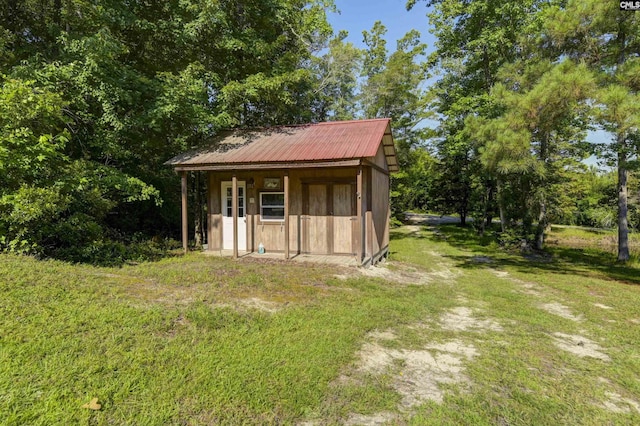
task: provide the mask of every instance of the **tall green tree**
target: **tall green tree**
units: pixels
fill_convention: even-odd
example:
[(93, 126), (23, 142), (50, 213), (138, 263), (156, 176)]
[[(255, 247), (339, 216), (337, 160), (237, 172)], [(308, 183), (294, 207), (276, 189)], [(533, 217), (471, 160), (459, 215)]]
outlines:
[(613, 134), (613, 141), (602, 147), (605, 156), (618, 171), (618, 260), (623, 262), (629, 260), (628, 233), (628, 181), (629, 171), (635, 169), (637, 163), (640, 120), (640, 98), (638, 97), (640, 68), (640, 17), (636, 12), (620, 10), (618, 2), (602, 2), (595, 0), (576, 1), (570, 0), (565, 3), (561, 3), (549, 9), (545, 16), (544, 36), (561, 54), (585, 61), (597, 76), (600, 88), (599, 93), (594, 98), (596, 110), (596, 121), (606, 130)]
[[(524, 29), (531, 25), (536, 10), (541, 1), (529, 0), (522, 2), (507, 2), (495, 0), (465, 1), (428, 0), (427, 5), (431, 8), (427, 16), (433, 28), (432, 32), (437, 37), (436, 48), (429, 58), (429, 66), (440, 78), (432, 87), (432, 102), (428, 107), (439, 116), (438, 137), (434, 139), (434, 147), (440, 163), (440, 184), (436, 186), (442, 189), (436, 196), (440, 199), (443, 210), (458, 212), (463, 220), (471, 210), (481, 210), (480, 221), (490, 222), (498, 186), (496, 178), (482, 167), (478, 154), (480, 145), (466, 128), (465, 121), (468, 116), (494, 117), (496, 112), (489, 98), (490, 91), (497, 80), (497, 73), (502, 66), (515, 60), (522, 52), (520, 36)], [(406, 8), (417, 7), (417, 0), (409, 0)], [(478, 206), (472, 206), (472, 200), (481, 200)], [(504, 213), (504, 206), (500, 205), (500, 210)]]
[(431, 132), (424, 126), (423, 121), (427, 116), (425, 109), (427, 102), (427, 94), (423, 84), (428, 75), (424, 64), (426, 45), (420, 41), (420, 33), (415, 30), (408, 31), (397, 43), (395, 52), (389, 54), (385, 41), (386, 27), (379, 21), (373, 24), (372, 30), (363, 32), (365, 48), (361, 74), (363, 81), (359, 96), (359, 104), (364, 118), (390, 117), (392, 121), (400, 172), (392, 177), (391, 185), (392, 193), (392, 207), (394, 215), (398, 216), (408, 209), (426, 207), (430, 185), (426, 176), (432, 169), (432, 155), (421, 145)]
[(553, 192), (576, 163), (587, 155), (583, 141), (586, 134), (588, 119), (587, 101), (594, 89), (594, 79), (585, 65), (577, 65), (568, 60), (555, 65), (547, 61), (539, 61), (523, 70), (516, 66), (504, 66), (500, 73), (505, 82), (496, 84), (491, 92), (495, 103), (502, 105), (503, 113), (492, 119), (472, 117), (467, 119), (468, 126), (473, 127), (473, 121), (482, 123), (475, 132), (475, 137), (483, 142), (482, 159), (485, 166), (505, 181), (507, 176), (517, 177), (520, 183), (527, 182), (520, 192), (529, 203), (515, 219), (523, 222), (526, 234), (530, 225), (535, 222), (535, 247), (539, 250), (543, 248), (545, 232), (550, 223), (549, 214), (558, 195)]
[(357, 96), (359, 88), (358, 80), (362, 63), (362, 50), (357, 48), (351, 42), (344, 42), (349, 33), (341, 31), (329, 41), (328, 52), (317, 58), (314, 62), (313, 68), (317, 79), (315, 92), (318, 96), (315, 110), (316, 120), (350, 120), (355, 118), (358, 112)]

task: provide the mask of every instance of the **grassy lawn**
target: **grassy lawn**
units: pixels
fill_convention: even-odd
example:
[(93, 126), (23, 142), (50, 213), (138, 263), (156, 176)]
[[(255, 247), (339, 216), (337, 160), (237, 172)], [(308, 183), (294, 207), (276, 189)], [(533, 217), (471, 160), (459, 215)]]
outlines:
[[(547, 256), (522, 256), (499, 251), (491, 242), (474, 237), (473, 232), (446, 225), (434, 230), (416, 226), (399, 228), (392, 233), (392, 260), (382, 269), (362, 272), (332, 267), (256, 260), (235, 261), (196, 254), (120, 268), (101, 268), (0, 255), (0, 424), (94, 424), (344, 424), (640, 424), (640, 267), (615, 265), (610, 254), (594, 247), (571, 247), (559, 236)], [(102, 407), (95, 412), (82, 406), (97, 397)]]

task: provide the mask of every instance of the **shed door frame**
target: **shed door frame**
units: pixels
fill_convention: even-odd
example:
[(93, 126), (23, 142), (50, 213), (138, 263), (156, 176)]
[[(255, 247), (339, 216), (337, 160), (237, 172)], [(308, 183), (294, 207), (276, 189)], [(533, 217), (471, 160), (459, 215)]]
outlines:
[[(356, 181), (352, 179), (346, 179), (342, 180), (302, 180), (302, 196), (303, 200), (302, 211), (302, 252), (308, 254), (353, 255), (357, 254), (357, 206), (357, 194)], [(335, 193), (334, 188), (337, 185), (349, 185), (351, 193), (349, 207), (351, 211), (351, 216), (340, 216), (343, 217), (349, 217), (348, 221), (342, 220), (340, 224), (334, 215), (334, 197)], [(309, 187), (311, 185), (323, 186), (325, 194), (324, 216), (327, 220), (316, 220), (314, 216), (310, 215), (310, 197), (314, 194), (310, 194)], [(351, 250), (348, 252), (335, 250), (340, 245), (336, 245), (334, 237), (338, 233), (341, 226), (348, 228), (348, 223), (351, 223)], [(315, 244), (310, 233), (318, 229), (319, 225), (324, 230), (326, 241), (326, 253), (319, 253), (312, 250), (312, 245), (318, 245), (317, 241), (322, 240), (315, 237), (317, 243)], [(346, 246), (343, 242), (342, 248)]]
[[(232, 190), (233, 181), (221, 181), (221, 202), (222, 224), (222, 250), (233, 249), (233, 206), (231, 194), (227, 192)], [(238, 250), (246, 251), (247, 247), (247, 227), (246, 214), (247, 202), (246, 181), (237, 181), (238, 189), (238, 231), (237, 235), (238, 241)]]

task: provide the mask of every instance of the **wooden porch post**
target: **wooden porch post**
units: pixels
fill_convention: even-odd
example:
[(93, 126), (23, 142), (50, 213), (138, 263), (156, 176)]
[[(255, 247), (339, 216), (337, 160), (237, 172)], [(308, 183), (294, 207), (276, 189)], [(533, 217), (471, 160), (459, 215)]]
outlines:
[(364, 237), (363, 227), (364, 223), (362, 215), (363, 189), (363, 167), (359, 165), (357, 175), (357, 200), (356, 198), (358, 231), (357, 252), (358, 260), (359, 264), (362, 264), (363, 258), (363, 244), (365, 236)]
[(289, 259), (290, 255), (289, 230), (289, 175), (288, 171), (285, 171), (283, 184), (284, 188), (284, 227), (285, 249), (285, 259)]
[(182, 225), (182, 239), (183, 249), (186, 254), (188, 250), (188, 227), (187, 204), (187, 172), (183, 171), (181, 174), (181, 191), (182, 211), (182, 215), (181, 219)]
[(213, 214), (213, 198), (212, 196), (213, 192), (214, 182), (213, 172), (209, 171), (207, 174), (207, 191), (206, 189), (207, 197), (207, 216), (206, 214), (207, 222), (207, 250), (210, 251), (212, 250), (214, 246), (212, 241), (213, 229), (213, 222), (212, 218)]
[(233, 174), (232, 179), (232, 205), (233, 227), (233, 258), (236, 259), (238, 258), (238, 192), (237, 194), (238, 188), (237, 178), (236, 174)]

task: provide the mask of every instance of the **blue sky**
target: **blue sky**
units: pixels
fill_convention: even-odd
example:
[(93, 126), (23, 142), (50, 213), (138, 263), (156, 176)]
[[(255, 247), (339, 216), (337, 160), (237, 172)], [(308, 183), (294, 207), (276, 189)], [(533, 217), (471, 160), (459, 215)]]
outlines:
[(336, 6), (340, 10), (339, 14), (329, 13), (328, 18), (336, 33), (340, 30), (347, 30), (349, 34), (348, 40), (360, 47), (364, 47), (362, 35), (362, 31), (371, 29), (375, 21), (380, 20), (389, 29), (386, 37), (388, 51), (393, 52), (396, 47), (396, 41), (402, 37), (411, 29), (416, 29), (421, 33), (423, 42), (427, 43), (430, 52), (433, 47), (433, 37), (428, 31), (428, 23), (426, 3), (419, 2), (411, 11), (406, 11), (406, 0), (336, 0)]

